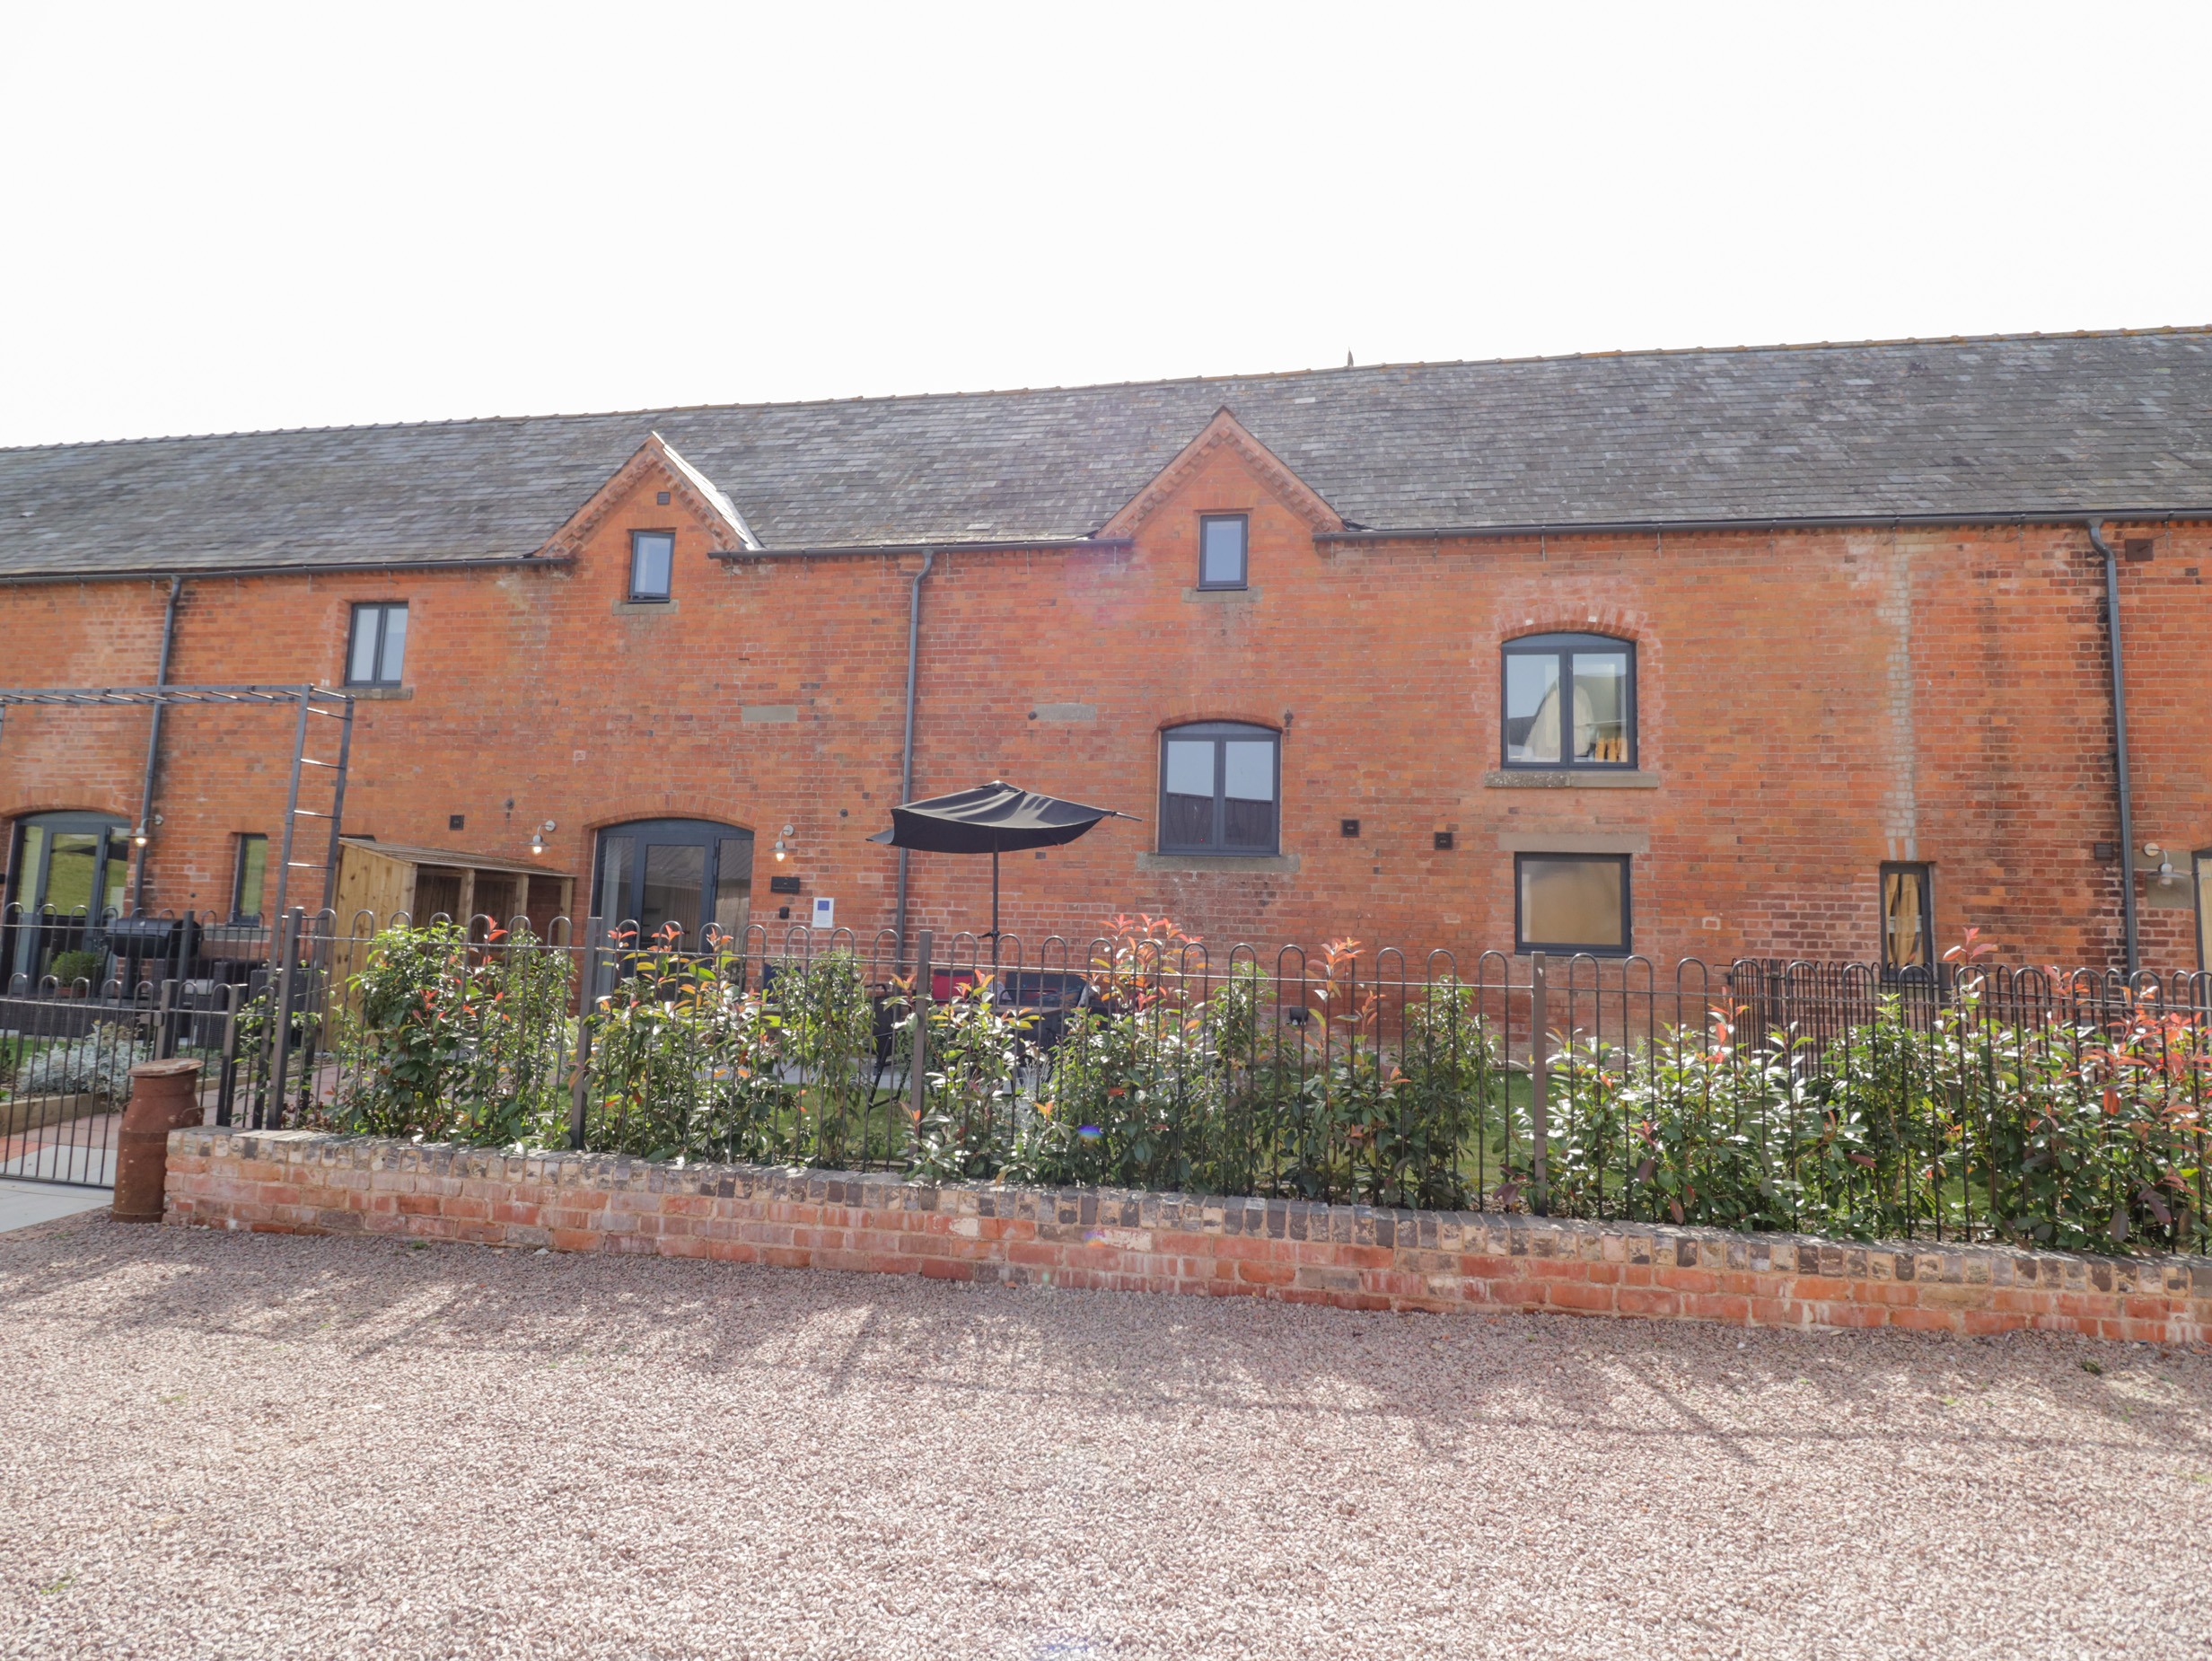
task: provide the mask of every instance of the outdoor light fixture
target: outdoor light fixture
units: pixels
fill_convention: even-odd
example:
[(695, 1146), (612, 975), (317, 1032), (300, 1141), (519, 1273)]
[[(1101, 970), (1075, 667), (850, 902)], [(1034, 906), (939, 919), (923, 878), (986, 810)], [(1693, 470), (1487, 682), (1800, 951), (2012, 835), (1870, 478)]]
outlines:
[(2157, 862), (2156, 870), (2160, 887), (2172, 887), (2174, 876), (2174, 867), (2159, 844), (2152, 843), (2144, 845), (2143, 855), (2146, 860)]
[(556, 829), (556, 822), (549, 820), (533, 829), (531, 851), (533, 856), (542, 856), (546, 850), (545, 835)]
[(774, 844), (774, 857), (777, 861), (783, 862), (787, 858), (786, 844), (785, 839), (793, 837), (795, 833), (794, 825), (787, 823), (782, 828), (782, 835)]
[(142, 824), (132, 830), (131, 837), (134, 846), (143, 849), (148, 843), (149, 836), (146, 827)]

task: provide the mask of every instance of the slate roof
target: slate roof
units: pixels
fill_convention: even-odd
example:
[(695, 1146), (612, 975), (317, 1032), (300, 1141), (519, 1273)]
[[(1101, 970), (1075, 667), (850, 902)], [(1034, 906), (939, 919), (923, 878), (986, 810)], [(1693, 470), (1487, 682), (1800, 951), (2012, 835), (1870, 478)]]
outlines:
[(768, 549), (1075, 538), (1094, 532), (1224, 406), (1350, 523), (1381, 528), (1940, 513), (2039, 513), (2212, 505), (2212, 330), (2176, 330), (1398, 365), (1046, 390), (292, 431), (0, 450), (0, 574), (224, 568), (268, 563), (442, 560), (531, 554), (656, 430), (734, 502)]

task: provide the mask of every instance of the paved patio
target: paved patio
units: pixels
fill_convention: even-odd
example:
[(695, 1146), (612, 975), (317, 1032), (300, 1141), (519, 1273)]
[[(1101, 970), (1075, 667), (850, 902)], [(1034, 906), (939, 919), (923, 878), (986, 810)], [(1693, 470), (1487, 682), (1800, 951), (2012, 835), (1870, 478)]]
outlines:
[(2026, 1336), (1977, 1341), (1782, 1333), (1595, 1320), (1371, 1315), (1240, 1301), (976, 1289), (914, 1279), (128, 1227), (94, 1216), (0, 1243), (0, 1655), (53, 1657), (561, 1657), (2189, 1656), (2212, 1649), (2212, 1359), (2172, 1350)]
[(112, 1202), (112, 1190), (0, 1177), (0, 1235), (108, 1207)]

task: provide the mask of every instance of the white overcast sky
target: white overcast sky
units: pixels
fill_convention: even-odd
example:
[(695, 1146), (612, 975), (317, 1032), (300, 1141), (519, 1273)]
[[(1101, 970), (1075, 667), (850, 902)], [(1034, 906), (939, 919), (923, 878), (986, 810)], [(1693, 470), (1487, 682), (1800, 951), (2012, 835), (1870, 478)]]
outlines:
[(1969, 4), (1207, 4), (473, 6), (11, 5), (0, 23), (0, 445), (261, 427), (1075, 383), (1391, 361), (2212, 321), (2212, 221), (2203, 71), (2212, 57), (2212, 6)]

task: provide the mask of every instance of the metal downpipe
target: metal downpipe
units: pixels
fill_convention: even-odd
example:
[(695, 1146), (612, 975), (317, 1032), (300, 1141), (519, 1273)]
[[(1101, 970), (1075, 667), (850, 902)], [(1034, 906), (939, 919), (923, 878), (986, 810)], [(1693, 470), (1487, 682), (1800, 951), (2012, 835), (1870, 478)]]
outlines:
[[(153, 708), (147, 751), (143, 777), (141, 802), (136, 829), (149, 839), (137, 851), (132, 904), (134, 913), (144, 914), (147, 861), (152, 847), (151, 830), (153, 804), (165, 705), (156, 702)], [(171, 574), (155, 683), (156, 690), (167, 686), (182, 576)]]
[[(900, 803), (913, 800), (919, 625), (923, 582), (933, 567), (936, 549), (933, 546), (923, 549), (923, 563), (912, 579), (910, 593), (908, 656), (905, 693), (905, 730)], [(899, 848), (895, 907), (899, 960), (903, 963), (908, 928), (909, 849)]]
[(2120, 823), (2125, 971), (2131, 978), (2141, 967), (2134, 874), (2135, 853), (2123, 655), (2116, 551), (2102, 534), (2102, 519), (2093, 518), (2085, 522), (2094, 549), (2102, 557), (2103, 564), (2114, 733), (2114, 751)]

